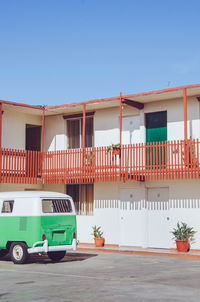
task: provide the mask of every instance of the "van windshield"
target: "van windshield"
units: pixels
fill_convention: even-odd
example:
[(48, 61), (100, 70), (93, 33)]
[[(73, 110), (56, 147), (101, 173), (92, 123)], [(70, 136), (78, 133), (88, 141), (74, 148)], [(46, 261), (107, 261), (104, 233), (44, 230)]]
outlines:
[(66, 199), (43, 199), (42, 202), (42, 209), (43, 213), (68, 213), (72, 212), (72, 208), (70, 200)]

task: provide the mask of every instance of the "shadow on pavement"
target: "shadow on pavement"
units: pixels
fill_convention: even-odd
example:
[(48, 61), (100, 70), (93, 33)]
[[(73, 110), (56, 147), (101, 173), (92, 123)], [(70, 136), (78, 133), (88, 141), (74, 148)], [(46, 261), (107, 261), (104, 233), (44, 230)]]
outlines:
[[(67, 262), (82, 261), (86, 260), (93, 257), (95, 257), (99, 254), (83, 253), (70, 253), (68, 252), (64, 258), (61, 261), (57, 262), (53, 262), (51, 259), (50, 260), (46, 254), (37, 255), (39, 254), (32, 255), (31, 254), (27, 262), (27, 264), (37, 263), (44, 264), (53, 263), (51, 264)], [(0, 257), (0, 261), (6, 261), (10, 262), (11, 261), (8, 253), (6, 256)]]

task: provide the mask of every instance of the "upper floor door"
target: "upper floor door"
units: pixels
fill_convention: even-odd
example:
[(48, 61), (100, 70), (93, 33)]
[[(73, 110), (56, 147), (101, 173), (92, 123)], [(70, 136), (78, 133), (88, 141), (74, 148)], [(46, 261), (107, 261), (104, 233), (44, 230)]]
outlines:
[(167, 111), (162, 111), (158, 112), (148, 113), (146, 115), (146, 141), (147, 143), (154, 142), (159, 142), (166, 141), (167, 139)]
[(134, 116), (126, 116), (122, 118), (122, 144), (134, 144), (139, 143), (141, 142), (140, 137), (140, 116), (138, 115)]
[(41, 126), (26, 124), (26, 137), (25, 146), (26, 150), (39, 151), (41, 151)]

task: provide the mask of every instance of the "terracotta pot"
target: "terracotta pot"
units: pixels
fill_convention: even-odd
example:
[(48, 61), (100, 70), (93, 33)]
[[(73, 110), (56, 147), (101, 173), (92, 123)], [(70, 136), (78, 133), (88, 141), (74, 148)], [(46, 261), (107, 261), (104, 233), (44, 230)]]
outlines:
[(176, 240), (177, 251), (178, 250), (180, 252), (188, 252), (189, 250), (189, 244), (188, 240)]
[(96, 248), (97, 247), (103, 247), (104, 245), (104, 243), (105, 239), (103, 237), (97, 238), (98, 237), (94, 238)]
[(118, 147), (113, 147), (112, 152), (113, 150), (113, 155), (120, 155), (121, 151), (122, 150)]

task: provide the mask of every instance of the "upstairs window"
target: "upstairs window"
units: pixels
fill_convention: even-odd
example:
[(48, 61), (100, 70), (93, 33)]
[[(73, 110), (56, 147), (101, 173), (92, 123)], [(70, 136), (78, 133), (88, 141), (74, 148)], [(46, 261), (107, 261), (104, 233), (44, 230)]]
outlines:
[[(82, 118), (80, 119), (71, 119), (67, 120), (67, 128), (68, 144), (68, 148), (71, 149), (81, 148), (82, 144), (82, 132), (83, 122)], [(86, 118), (85, 133), (85, 147), (92, 147), (93, 145), (93, 117), (88, 117)]]
[(3, 202), (2, 211), (0, 212), (5, 213), (12, 213), (14, 204), (14, 200), (8, 200)]

